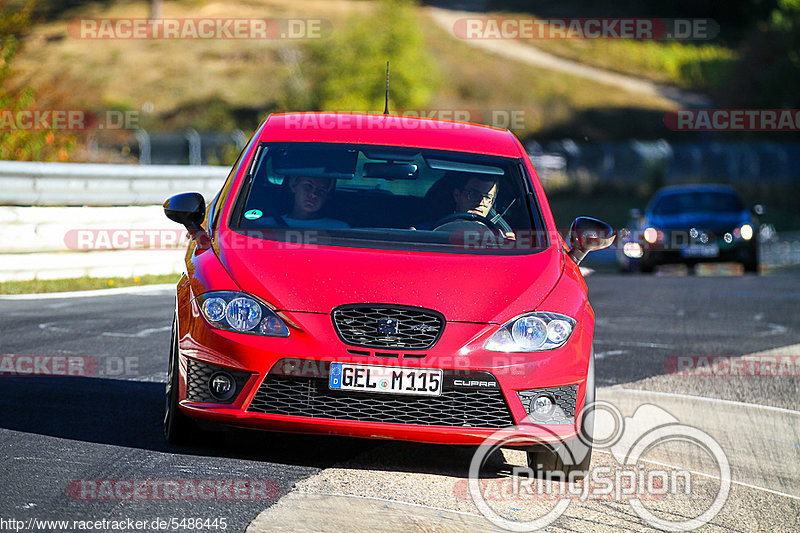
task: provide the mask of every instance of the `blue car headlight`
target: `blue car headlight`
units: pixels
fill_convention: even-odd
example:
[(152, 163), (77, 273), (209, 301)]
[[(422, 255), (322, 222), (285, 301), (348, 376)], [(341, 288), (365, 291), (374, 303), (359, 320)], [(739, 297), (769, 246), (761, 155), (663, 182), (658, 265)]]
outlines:
[(212, 291), (198, 296), (197, 300), (204, 318), (215, 328), (242, 333), (258, 335), (284, 337), (289, 336), (289, 331), (283, 320), (267, 306), (255, 298), (243, 292), (229, 291)]
[(744, 240), (750, 240), (754, 236), (754, 232), (753, 228), (750, 224), (746, 223), (739, 228), (738, 227), (738, 232)]
[(534, 352), (551, 350), (562, 347), (569, 338), (576, 324), (575, 320), (570, 317), (556, 313), (544, 312), (531, 312), (520, 316), (503, 325), (500, 329), (489, 338), (485, 345), (486, 350), (496, 352)]

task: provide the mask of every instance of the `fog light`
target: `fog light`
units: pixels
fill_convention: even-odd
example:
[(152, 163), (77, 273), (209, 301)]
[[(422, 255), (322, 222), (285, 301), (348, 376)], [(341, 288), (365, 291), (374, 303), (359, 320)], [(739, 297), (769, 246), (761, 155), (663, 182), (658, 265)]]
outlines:
[(230, 375), (224, 372), (217, 372), (211, 376), (208, 383), (211, 394), (217, 399), (223, 401), (229, 400), (235, 393), (234, 379)]
[(554, 407), (554, 403), (551, 397), (547, 395), (538, 395), (531, 403), (531, 410), (534, 415), (541, 417), (546, 417), (552, 412)]

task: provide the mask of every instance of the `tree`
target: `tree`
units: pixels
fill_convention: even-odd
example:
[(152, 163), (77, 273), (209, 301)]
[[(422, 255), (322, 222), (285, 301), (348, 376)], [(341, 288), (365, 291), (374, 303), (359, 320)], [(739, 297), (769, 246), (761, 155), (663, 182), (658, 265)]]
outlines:
[(20, 128), (17, 119), (21, 112), (33, 110), (36, 106), (35, 94), (32, 88), (24, 87), (14, 90), (9, 89), (12, 72), (11, 63), (19, 48), (20, 38), (29, 29), (35, 0), (0, 0), (0, 160), (35, 160), (44, 161), (53, 160), (66, 161), (69, 157), (69, 151), (75, 142), (75, 136), (69, 132)]
[(773, 11), (769, 21), (761, 24), (759, 28), (745, 44), (741, 58), (733, 72), (730, 83), (726, 85), (720, 99), (723, 104), (734, 106), (780, 108), (794, 109), (800, 107), (800, 93), (796, 90), (800, 83), (800, 0), (779, 0), (778, 7)]
[(304, 106), (312, 109), (330, 111), (379, 111), (384, 109), (386, 60), (390, 62), (390, 110), (422, 108), (427, 104), (439, 79), (435, 63), (425, 50), (423, 38), (419, 29), (413, 2), (406, 0), (381, 0), (371, 15), (351, 19), (344, 30), (335, 29), (330, 37), (311, 42), (307, 50), (308, 96)]

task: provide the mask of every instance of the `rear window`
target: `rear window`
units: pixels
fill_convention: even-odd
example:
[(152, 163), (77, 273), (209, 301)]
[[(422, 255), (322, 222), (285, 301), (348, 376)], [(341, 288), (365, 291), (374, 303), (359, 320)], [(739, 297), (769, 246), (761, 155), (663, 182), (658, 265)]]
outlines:
[(521, 160), (469, 153), (368, 145), (312, 143), (265, 143), (260, 146), (237, 197), (230, 221), (230, 228), (253, 237), (318, 244), (412, 250), (514, 253), (539, 251), (548, 245), (547, 234)]

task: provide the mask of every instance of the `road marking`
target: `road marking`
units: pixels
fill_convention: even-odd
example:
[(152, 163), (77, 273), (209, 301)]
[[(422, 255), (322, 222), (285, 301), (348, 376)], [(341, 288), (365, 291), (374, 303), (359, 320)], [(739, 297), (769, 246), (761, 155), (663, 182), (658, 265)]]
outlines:
[(615, 341), (599, 341), (595, 340), (594, 343), (597, 344), (601, 344), (623, 346), (643, 347), (648, 348), (671, 349), (675, 348), (675, 346), (667, 344), (651, 343), (641, 342), (637, 342), (629, 341), (631, 342), (621, 341), (623, 342)]
[[(720, 477), (709, 474), (662, 462), (639, 458), (637, 461), (673, 469), (686, 471), (696, 475), (722, 481)], [(746, 487), (797, 500), (800, 500), (800, 496), (793, 495), (770, 489), (730, 479), (730, 483)], [(611, 452), (604, 450), (594, 449), (592, 453), (602, 453), (614, 456)]]
[(612, 386), (607, 389), (625, 392), (641, 394), (649, 394), (668, 397), (681, 398), (726, 404), (727, 405), (756, 408), (795, 415), (800, 415), (800, 411), (797, 411), (779, 407), (721, 399), (713, 398), (677, 393), (623, 388), (625, 387)]
[[(141, 338), (146, 337), (154, 333), (158, 333), (171, 330), (171, 325), (152, 328), (146, 328), (135, 333), (111, 332), (100, 332), (101, 336), (119, 337), (128, 338)], [(55, 322), (41, 323), (37, 325), (41, 329), (47, 329), (60, 332), (74, 332), (77, 330), (67, 327), (54, 325), (63, 321), (53, 321)]]
[(136, 333), (105, 332), (100, 333), (103, 336), (121, 337), (134, 338), (139, 338), (148, 336), (153, 333), (156, 333), (171, 330), (171, 325), (166, 326), (155, 328), (147, 328)]
[(609, 350), (611, 351), (607, 351), (597, 352), (595, 353), (595, 357), (597, 360), (602, 359), (609, 356), (625, 354), (629, 352), (626, 350)]
[(145, 294), (175, 291), (175, 284), (155, 284), (153, 285), (146, 285), (116, 288), (78, 291), (47, 293), (20, 294), (10, 295), (0, 295), (0, 300), (37, 300), (56, 299), (83, 298), (109, 296), (124, 294)]

